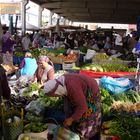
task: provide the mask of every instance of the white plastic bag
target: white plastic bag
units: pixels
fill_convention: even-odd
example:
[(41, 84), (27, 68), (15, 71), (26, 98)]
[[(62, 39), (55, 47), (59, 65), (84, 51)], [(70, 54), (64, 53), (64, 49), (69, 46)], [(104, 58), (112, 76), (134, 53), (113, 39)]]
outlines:
[(93, 57), (96, 53), (96, 51), (89, 49), (88, 48), (85, 58), (87, 60), (94, 58)]

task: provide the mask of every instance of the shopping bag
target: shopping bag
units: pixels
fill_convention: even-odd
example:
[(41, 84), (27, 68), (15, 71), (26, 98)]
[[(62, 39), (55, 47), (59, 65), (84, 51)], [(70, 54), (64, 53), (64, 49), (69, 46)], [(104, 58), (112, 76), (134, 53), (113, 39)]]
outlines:
[(80, 139), (79, 135), (64, 127), (59, 126), (54, 130), (53, 134), (54, 132), (54, 135), (53, 140), (80, 140)]
[(133, 88), (134, 85), (133, 84), (128, 78), (114, 78), (105, 76), (101, 78), (100, 81), (100, 85), (101, 87), (106, 89), (107, 90), (112, 94), (114, 94), (121, 93)]

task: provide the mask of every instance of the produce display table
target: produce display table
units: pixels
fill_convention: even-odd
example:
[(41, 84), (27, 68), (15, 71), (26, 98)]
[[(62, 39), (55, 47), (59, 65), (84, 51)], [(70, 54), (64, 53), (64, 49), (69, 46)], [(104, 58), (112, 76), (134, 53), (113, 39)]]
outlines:
[(6, 70), (6, 74), (9, 75), (7, 74), (12, 74), (16, 72), (18, 69), (19, 68), (13, 65), (6, 65), (4, 64), (2, 65), (5, 70)]
[(115, 78), (121, 77), (125, 77), (129, 75), (134, 75), (137, 73), (133, 72), (95, 72), (87, 70), (80, 70), (79, 73), (81, 74), (85, 74), (91, 77), (98, 78), (100, 78), (104, 76), (109, 76)]

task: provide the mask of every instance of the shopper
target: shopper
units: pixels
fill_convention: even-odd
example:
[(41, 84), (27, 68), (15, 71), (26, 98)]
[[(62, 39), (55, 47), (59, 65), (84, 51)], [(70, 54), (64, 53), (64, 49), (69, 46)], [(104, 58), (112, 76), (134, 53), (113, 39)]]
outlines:
[(29, 47), (31, 43), (30, 37), (28, 33), (26, 33), (24, 37), (23, 36), (21, 43), (22, 41), (22, 46), (24, 51), (28, 51), (29, 49)]
[(35, 73), (37, 69), (37, 62), (35, 58), (33, 58), (31, 53), (30, 52), (26, 52), (25, 54), (25, 58), (23, 60), (20, 65), (20, 70), (21, 68), (20, 73), (21, 75), (25, 75), (34, 76)]
[(5, 54), (8, 52), (11, 53), (13, 53), (13, 47), (16, 42), (12, 37), (12, 35), (10, 34), (11, 33), (7, 31), (2, 37), (2, 53)]
[(7, 77), (5, 71), (6, 70), (2, 67), (1, 63), (2, 65), (2, 59), (0, 56), (0, 99), (1, 101), (2, 97), (6, 99), (10, 99), (10, 92), (11, 92), (8, 84)]
[(35, 81), (40, 82), (38, 83), (42, 84), (47, 81), (50, 80), (54, 79), (54, 72), (55, 74), (53, 64), (47, 56), (39, 56), (38, 61), (38, 66), (37, 70), (35, 74)]
[(97, 82), (93, 79), (85, 75), (79, 74), (66, 74), (62, 76), (61, 76), (56, 80), (50, 80), (44, 84), (44, 90), (46, 95), (49, 96), (64, 96), (64, 110), (66, 114), (66, 118), (63, 124), (64, 124), (65, 127), (69, 127), (71, 128), (80, 135), (81, 139), (90, 138), (94, 136), (99, 132), (101, 123), (101, 104), (99, 88)]

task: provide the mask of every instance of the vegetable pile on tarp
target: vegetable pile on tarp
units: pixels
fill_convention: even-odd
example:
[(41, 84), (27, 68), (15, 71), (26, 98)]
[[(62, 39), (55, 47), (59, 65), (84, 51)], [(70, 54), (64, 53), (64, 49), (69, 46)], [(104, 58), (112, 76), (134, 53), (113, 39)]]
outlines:
[(127, 115), (117, 115), (111, 120), (103, 123), (102, 128), (103, 133), (108, 135), (119, 136), (121, 140), (139, 140), (140, 138), (140, 118), (135, 116)]
[(46, 110), (49, 109), (59, 109), (63, 108), (62, 105), (63, 107), (63, 102), (62, 98), (56, 97), (51, 97), (45, 96), (45, 95), (41, 90), (40, 92), (40, 96), (37, 100), (33, 101), (32, 101), (27, 105), (25, 109), (28, 113), (26, 115), (26, 119), (30, 121), (43, 121), (43, 117)]
[(136, 70), (136, 68), (135, 67), (129, 68), (129, 67), (122, 64), (114, 64), (116, 63), (112, 64), (108, 63), (109, 64), (87, 64), (81, 67), (83, 68), (80, 69), (85, 70), (90, 70), (96, 72), (135, 72)]
[[(110, 116), (115, 113), (115, 114), (119, 112), (125, 114), (128, 112), (130, 112), (129, 114), (134, 114), (139, 111), (140, 95), (138, 92), (131, 90), (128, 91), (123, 93), (111, 95), (110, 94), (108, 91), (102, 88), (101, 89), (101, 93), (102, 97), (101, 95), (102, 102), (103, 118), (109, 117)], [(134, 106), (129, 106), (132, 105)]]

